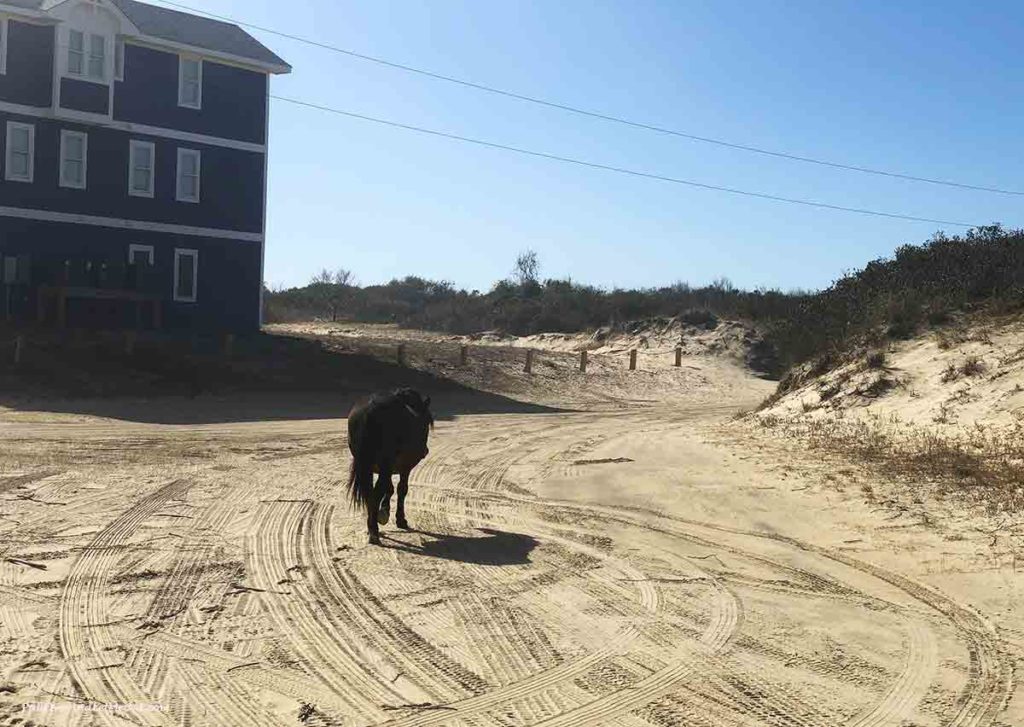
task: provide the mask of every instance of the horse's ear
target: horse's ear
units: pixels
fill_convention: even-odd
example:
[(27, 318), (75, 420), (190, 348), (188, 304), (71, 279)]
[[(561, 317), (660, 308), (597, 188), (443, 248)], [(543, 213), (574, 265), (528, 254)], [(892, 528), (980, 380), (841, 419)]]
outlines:
[(424, 401), (424, 405), (429, 408), (431, 401), (431, 399), (429, 395), (425, 397)]

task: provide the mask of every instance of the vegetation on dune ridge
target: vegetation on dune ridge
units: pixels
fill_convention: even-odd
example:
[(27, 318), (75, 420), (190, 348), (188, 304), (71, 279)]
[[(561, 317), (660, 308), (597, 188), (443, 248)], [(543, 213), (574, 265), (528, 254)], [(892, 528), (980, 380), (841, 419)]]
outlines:
[[(899, 487), (890, 489), (890, 496), (906, 501), (920, 502), (933, 496), (955, 499), (963, 503), (981, 507), (990, 515), (1020, 512), (1024, 507), (1024, 423), (1017, 422), (1007, 427), (975, 425), (953, 433), (877, 415), (847, 418), (840, 413), (835, 417), (827, 419), (794, 419), (762, 414), (757, 423), (787, 441), (800, 440), (811, 449), (827, 455), (865, 463), (882, 477), (882, 481), (899, 483)], [(864, 491), (869, 500), (878, 498), (869, 485)], [(901, 510), (906, 507), (892, 500), (887, 503)]]
[[(450, 283), (411, 276), (382, 285), (352, 286), (348, 274), (320, 275), (308, 287), (266, 292), (266, 320), (274, 323), (322, 317), (397, 324), (463, 334), (498, 329), (517, 335), (545, 332), (576, 332), (604, 326), (618, 327), (632, 320), (669, 316), (708, 321), (718, 317), (745, 321), (757, 326), (774, 350), (775, 374), (791, 371), (780, 383), (780, 394), (792, 388), (809, 373), (820, 374), (890, 338), (909, 338), (925, 326), (943, 324), (952, 312), (988, 309), (1008, 312), (1024, 305), (1024, 232), (992, 225), (955, 236), (938, 234), (923, 244), (899, 246), (892, 258), (875, 260), (858, 271), (845, 274), (826, 289), (817, 292), (737, 289), (724, 279), (702, 288), (682, 283), (659, 288), (607, 290), (567, 280), (539, 280), (539, 263), (532, 253), (521, 254), (512, 278), (499, 281), (487, 292), (458, 290)], [(796, 372), (792, 368), (806, 362), (808, 371)]]

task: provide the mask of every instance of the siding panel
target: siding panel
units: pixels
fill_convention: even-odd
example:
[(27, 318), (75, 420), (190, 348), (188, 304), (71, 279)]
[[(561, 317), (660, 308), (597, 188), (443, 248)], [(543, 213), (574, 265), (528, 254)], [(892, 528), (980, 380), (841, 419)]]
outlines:
[(60, 104), (61, 108), (104, 115), (108, 115), (109, 107), (109, 86), (89, 82), (73, 78), (63, 77), (60, 84)]
[(125, 81), (115, 83), (114, 119), (260, 144), (265, 143), (265, 101), (268, 77), (264, 74), (206, 60), (203, 64), (202, 108), (198, 110), (178, 107), (178, 55), (128, 43), (125, 47)]
[[(35, 182), (31, 184), (0, 181), (0, 205), (157, 222), (259, 233), (263, 230), (263, 154), (139, 135), (131, 136), (122, 131), (81, 124), (0, 114), (0, 129), (11, 119), (35, 124)], [(60, 129), (80, 130), (88, 134), (87, 190), (62, 188), (58, 186)], [(127, 195), (129, 148), (129, 139), (152, 141), (156, 147), (156, 182), (154, 199)], [(176, 155), (179, 147), (199, 150), (202, 154), (201, 175), (201, 202), (197, 204), (176, 202)], [(0, 134), (0, 161), (5, 158), (6, 134)]]
[(8, 29), (7, 73), (0, 76), (0, 101), (39, 107), (50, 107), (52, 103), (54, 39), (54, 30), (52, 26), (42, 26), (10, 20)]
[[(12, 256), (27, 254), (32, 257), (32, 267), (37, 278), (67, 258), (127, 262), (128, 247), (132, 243), (154, 245), (154, 276), (159, 294), (164, 301), (164, 322), (167, 329), (254, 331), (259, 327), (260, 247), (256, 244), (217, 239), (191, 237), (15, 219), (0, 217), (0, 254)], [(199, 251), (196, 303), (177, 303), (172, 300), (174, 248), (195, 249)]]

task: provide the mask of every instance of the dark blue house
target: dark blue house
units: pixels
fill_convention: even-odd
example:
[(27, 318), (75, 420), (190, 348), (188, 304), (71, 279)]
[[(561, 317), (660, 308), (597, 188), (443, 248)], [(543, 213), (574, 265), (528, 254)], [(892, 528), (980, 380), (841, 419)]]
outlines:
[(266, 211), (269, 75), (291, 71), (285, 62), (237, 26), (128, 0), (0, 0), (0, 312), (5, 320), (58, 325), (247, 331), (260, 325)]

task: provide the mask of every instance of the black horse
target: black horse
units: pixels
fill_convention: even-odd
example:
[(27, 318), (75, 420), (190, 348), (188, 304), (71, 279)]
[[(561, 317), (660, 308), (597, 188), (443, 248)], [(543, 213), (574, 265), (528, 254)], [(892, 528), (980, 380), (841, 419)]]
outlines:
[[(379, 394), (354, 406), (348, 417), (349, 447), (353, 457), (349, 481), (349, 490), (353, 504), (366, 507), (369, 540), (370, 544), (379, 544), (379, 526), (387, 523), (390, 516), (390, 500), (394, 490), (390, 479), (394, 473), (399, 474), (398, 495), (396, 523), (399, 528), (409, 529), (404, 507), (411, 470), (428, 454), (427, 440), (434, 423), (430, 408), (430, 399), (411, 389), (404, 388), (385, 394)], [(379, 475), (375, 486), (373, 482), (374, 473)]]

